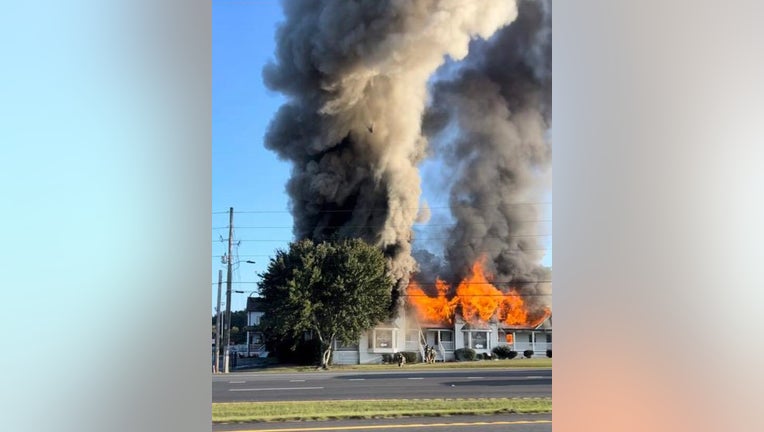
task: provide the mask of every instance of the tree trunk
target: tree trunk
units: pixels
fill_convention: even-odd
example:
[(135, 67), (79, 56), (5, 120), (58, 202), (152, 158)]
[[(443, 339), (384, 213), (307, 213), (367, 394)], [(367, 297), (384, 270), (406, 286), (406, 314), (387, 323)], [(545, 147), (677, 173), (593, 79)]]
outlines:
[(321, 364), (321, 368), (326, 370), (329, 369), (329, 364), (331, 356), (332, 351), (331, 344), (329, 344), (323, 351)]

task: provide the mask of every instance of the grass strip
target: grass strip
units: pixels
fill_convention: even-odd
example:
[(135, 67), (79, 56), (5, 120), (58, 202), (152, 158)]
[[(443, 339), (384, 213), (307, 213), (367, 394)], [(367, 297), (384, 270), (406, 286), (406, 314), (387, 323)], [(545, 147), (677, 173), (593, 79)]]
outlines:
[(547, 413), (552, 411), (552, 398), (457, 398), (453, 399), (401, 399), (379, 400), (349, 400), (264, 402), (212, 403), (212, 423), (261, 422), (323, 420), (383, 418), (394, 418), (415, 416), (481, 415), (503, 413)]
[[(406, 370), (410, 369), (423, 370), (458, 369), (505, 368), (552, 368), (552, 359), (548, 358), (532, 358), (530, 359), (523, 359), (480, 361), (450, 362), (433, 364), (419, 363), (407, 364), (400, 368), (396, 365), (392, 364), (372, 364), (350, 365), (335, 365), (331, 367), (330, 371), (371, 371), (394, 370)], [(277, 373), (312, 372), (316, 371), (316, 366), (270, 366), (268, 367), (252, 369), (250, 371)]]

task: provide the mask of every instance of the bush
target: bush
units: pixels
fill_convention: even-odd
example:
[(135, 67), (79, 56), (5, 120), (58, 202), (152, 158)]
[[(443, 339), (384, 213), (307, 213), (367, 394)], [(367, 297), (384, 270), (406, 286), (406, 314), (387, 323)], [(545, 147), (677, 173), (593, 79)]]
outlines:
[(409, 352), (405, 351), (400, 353), (404, 355), (407, 364), (410, 363), (415, 363), (420, 362), (419, 356), (419, 352)]
[(508, 357), (509, 359), (513, 359), (517, 357), (518, 353), (517, 351), (511, 350), (509, 353)]
[(527, 358), (531, 358), (533, 356), (534, 352), (533, 350), (529, 349), (523, 352), (524, 357)]
[(393, 358), (392, 354), (387, 353), (383, 353), (382, 356), (382, 362), (386, 364), (390, 364), (393, 363)]
[[(510, 354), (512, 351), (510, 347), (505, 345), (501, 345), (496, 347), (492, 349), (492, 351), (495, 356), (500, 359), (504, 359), (511, 358)], [(516, 352), (515, 355), (516, 357)]]
[(456, 350), (455, 350), (454, 354), (457, 361), (474, 361), (476, 358), (476, 353), (473, 349), (467, 348), (461, 348)]
[(552, 358), (552, 349), (547, 349), (546, 351), (546, 355), (548, 358)]
[(476, 356), (476, 360), (484, 360), (484, 356), (483, 353), (477, 353)]

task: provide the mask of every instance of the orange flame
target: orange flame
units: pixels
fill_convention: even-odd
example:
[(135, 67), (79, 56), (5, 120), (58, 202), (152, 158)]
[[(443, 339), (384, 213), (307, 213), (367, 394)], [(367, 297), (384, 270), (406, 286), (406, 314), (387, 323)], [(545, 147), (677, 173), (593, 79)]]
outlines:
[(411, 281), (407, 289), (409, 304), (413, 306), (419, 320), (428, 323), (453, 323), (457, 306), (461, 306), (461, 313), (465, 320), (472, 322), (486, 322), (494, 317), (503, 323), (510, 326), (525, 325), (534, 327), (540, 324), (552, 313), (547, 307), (541, 316), (530, 316), (523, 299), (515, 289), (511, 289), (506, 293), (497, 288), (489, 281), (492, 277), (485, 272), (485, 258), (480, 258), (473, 266), (470, 276), (460, 282), (452, 299), (447, 299), (447, 293), (450, 287), (440, 279), (436, 279), (437, 297), (428, 296), (417, 282)]
[(489, 282), (484, 270), (484, 260), (482, 259), (473, 264), (472, 271), (472, 275), (458, 285), (457, 290), (457, 295), (460, 301), (462, 308), (462, 315), (464, 319), (471, 322), (476, 321), (481, 321), (486, 322), (493, 316), (502, 300), (502, 292), (495, 287)]
[(449, 300), (446, 294), (450, 287), (443, 281), (437, 278), (436, 287), (439, 294), (435, 297), (430, 297), (424, 291), (415, 281), (411, 281), (407, 289), (408, 294), (410, 301), (414, 306), (419, 320), (430, 323), (453, 323), (454, 314), (458, 302), (457, 298)]

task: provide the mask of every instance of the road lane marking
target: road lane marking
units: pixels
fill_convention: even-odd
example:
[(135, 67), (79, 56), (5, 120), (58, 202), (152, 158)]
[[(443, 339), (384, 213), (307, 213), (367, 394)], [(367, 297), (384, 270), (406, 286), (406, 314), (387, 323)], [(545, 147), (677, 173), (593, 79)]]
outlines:
[(301, 380), (291, 380), (288, 382), (303, 382), (307, 381), (303, 379)]
[(242, 384), (246, 382), (247, 381), (229, 381), (229, 384)]
[(483, 377), (465, 377), (468, 379), (483, 379)]
[(349, 379), (349, 381), (363, 381), (366, 379), (362, 378), (353, 378)]
[(415, 423), (411, 424), (370, 425), (354, 426), (334, 426), (324, 427), (302, 428), (268, 429), (247, 429), (237, 430), (234, 432), (263, 432), (268, 431), (291, 432), (304, 432), (325, 431), (348, 430), (396, 429), (409, 428), (455, 427), (456, 426), (484, 426), (507, 425), (544, 424), (551, 424), (552, 420), (522, 420), (518, 421), (473, 422), (440, 423), (424, 424)]
[(406, 379), (413, 380), (421, 380), (425, 378), (421, 377), (409, 377)]
[(229, 391), (271, 391), (292, 390), (307, 390), (320, 389), (324, 389), (324, 387), (284, 387), (282, 388), (259, 388), (237, 389), (229, 389)]

